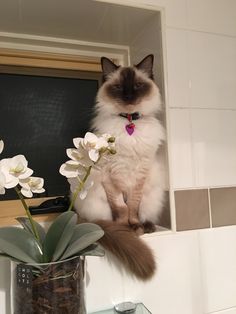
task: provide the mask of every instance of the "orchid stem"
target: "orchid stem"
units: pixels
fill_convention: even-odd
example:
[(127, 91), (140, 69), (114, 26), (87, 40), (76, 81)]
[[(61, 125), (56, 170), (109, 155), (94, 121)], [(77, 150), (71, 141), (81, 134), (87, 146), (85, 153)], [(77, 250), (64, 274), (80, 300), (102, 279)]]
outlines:
[(41, 243), (40, 239), (39, 234), (35, 226), (34, 221), (27, 205), (23, 196), (20, 191), (16, 186), (15, 189), (15, 190), (26, 212), (26, 213), (31, 225), (33, 233), (38, 242)]
[(79, 193), (82, 189), (87, 179), (90, 174), (92, 167), (93, 166), (90, 166), (87, 171), (84, 177), (79, 185), (73, 194), (72, 199), (70, 205), (68, 209), (68, 211), (72, 210), (76, 199), (77, 198)]

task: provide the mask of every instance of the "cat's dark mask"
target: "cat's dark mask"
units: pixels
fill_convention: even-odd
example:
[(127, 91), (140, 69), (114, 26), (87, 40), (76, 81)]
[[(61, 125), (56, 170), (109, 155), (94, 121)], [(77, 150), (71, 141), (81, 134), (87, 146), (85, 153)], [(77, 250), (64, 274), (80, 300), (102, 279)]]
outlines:
[[(151, 89), (152, 83), (148, 80), (153, 78), (153, 55), (148, 55), (139, 63), (133, 67), (121, 67), (116, 65), (109, 59), (105, 57), (102, 57), (101, 62), (103, 73), (103, 81), (106, 82), (106, 87), (105, 89), (108, 96), (112, 99), (117, 101), (121, 105), (135, 105), (140, 102), (143, 97), (148, 95)], [(118, 74), (115, 79), (112, 74), (119, 70)], [(144, 74), (140, 75), (137, 75), (137, 70), (139, 70)]]

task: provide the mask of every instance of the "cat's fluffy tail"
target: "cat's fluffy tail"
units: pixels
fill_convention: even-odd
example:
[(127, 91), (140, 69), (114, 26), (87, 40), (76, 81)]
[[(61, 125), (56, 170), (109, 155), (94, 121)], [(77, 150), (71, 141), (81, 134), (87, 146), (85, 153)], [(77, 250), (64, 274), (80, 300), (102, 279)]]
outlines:
[(125, 268), (139, 279), (145, 281), (151, 278), (154, 274), (156, 269), (156, 265), (154, 257), (152, 251), (144, 241), (138, 236), (127, 226), (121, 225), (107, 221), (100, 220), (95, 222), (97, 224), (103, 229), (105, 234), (99, 241), (100, 244), (117, 258)]

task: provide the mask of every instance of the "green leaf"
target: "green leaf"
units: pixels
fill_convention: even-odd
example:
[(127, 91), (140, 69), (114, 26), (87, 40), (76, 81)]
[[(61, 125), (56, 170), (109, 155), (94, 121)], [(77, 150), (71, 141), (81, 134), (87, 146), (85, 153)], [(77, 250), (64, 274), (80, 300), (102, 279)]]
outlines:
[[(70, 241), (70, 245), (71, 244), (79, 238), (84, 235), (91, 232), (96, 231), (103, 231), (101, 227), (99, 225), (92, 223), (82, 223), (75, 226), (74, 231), (72, 237)], [(104, 235), (104, 232), (103, 233)]]
[(78, 255), (87, 256), (99, 256), (101, 257), (105, 255), (105, 251), (104, 250), (99, 244), (95, 243), (96, 244), (93, 244), (84, 249), (85, 250), (80, 251), (80, 254)]
[(45, 262), (55, 261), (59, 260), (59, 259), (65, 250), (73, 234), (73, 231), (77, 221), (77, 215), (71, 211), (67, 211), (58, 216), (55, 220), (51, 225), (46, 235), (43, 245), (43, 250)]
[(4, 227), (0, 229), (0, 250), (4, 253), (14, 258), (23, 262), (34, 263), (38, 263), (42, 262), (42, 252), (40, 247), (36, 239), (28, 232), (22, 229), (15, 227)]
[(93, 244), (98, 240), (104, 235), (104, 231), (98, 226), (94, 224), (80, 224), (75, 227), (73, 236), (72, 237), (70, 242), (61, 259), (65, 259), (74, 255), (80, 255), (81, 251), (87, 248), (92, 244)]
[[(16, 219), (24, 228), (27, 231), (34, 235), (33, 231), (29, 218), (25, 217), (17, 217)], [(44, 229), (39, 223), (34, 220), (34, 223), (39, 235), (41, 245), (43, 243), (46, 235), (46, 233)]]
[(13, 261), (21, 263), (23, 261), (17, 260), (19, 259), (13, 258), (13, 257), (9, 255), (4, 253), (0, 253), (0, 260), (1, 258), (4, 259), (8, 259), (9, 261), (9, 259)]

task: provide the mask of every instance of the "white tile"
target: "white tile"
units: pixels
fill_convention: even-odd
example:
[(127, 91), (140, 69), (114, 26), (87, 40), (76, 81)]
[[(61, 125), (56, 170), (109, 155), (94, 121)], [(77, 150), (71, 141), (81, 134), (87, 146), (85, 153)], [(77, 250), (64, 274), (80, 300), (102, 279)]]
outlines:
[(178, 313), (185, 314), (199, 314), (203, 313), (203, 301), (201, 277), (199, 263), (198, 238), (196, 232), (187, 232), (156, 237), (148, 237), (147, 242), (153, 249), (157, 257), (158, 267), (158, 271), (153, 280), (145, 284), (138, 284), (134, 281), (127, 282), (125, 286), (126, 295), (131, 299), (138, 300), (142, 300), (149, 310), (153, 313), (174, 314)]
[(170, 124), (170, 128), (169, 132), (170, 138), (170, 174), (172, 183), (174, 188), (182, 188), (193, 187), (195, 183), (194, 181), (193, 172), (192, 156), (191, 147), (191, 127), (190, 114), (189, 109), (169, 109)]
[[(199, 263), (198, 236), (197, 232), (166, 235), (160, 236), (155, 235), (145, 236), (145, 240), (152, 248), (157, 257), (158, 267), (158, 271), (155, 277), (150, 281), (146, 283), (139, 282), (125, 275), (121, 280), (121, 274), (117, 271), (111, 270), (111, 264), (89, 257), (89, 271), (91, 282), (87, 289), (88, 311), (109, 308), (116, 302), (127, 301), (142, 301), (153, 314), (157, 313), (174, 314), (178, 313), (185, 314), (198, 314), (203, 313), (202, 308), (202, 294)], [(92, 262), (93, 267), (90, 267)]]
[(125, 298), (124, 289), (124, 280), (125, 274), (121, 272), (105, 257), (89, 257), (85, 257), (87, 262), (86, 281), (86, 299), (87, 309), (88, 313), (107, 309), (118, 303), (123, 302)]
[(168, 93), (168, 102), (170, 107), (189, 107), (189, 81), (188, 64), (188, 60), (187, 43), (188, 35), (187, 31), (182, 30), (178, 30), (170, 28), (167, 28), (166, 34), (167, 50), (167, 59)]
[[(154, 5), (158, 5), (165, 8), (165, 14), (166, 24), (167, 26), (176, 27), (186, 28), (187, 24), (187, 0), (180, 0), (176, 1), (170, 0), (149, 0), (149, 1), (153, 3)], [(142, 2), (147, 2), (148, 0), (145, 0)]]
[[(201, 246), (201, 259), (203, 284), (205, 296), (205, 300), (204, 313), (210, 313), (234, 307), (236, 307), (236, 245), (235, 247), (236, 239), (236, 226), (228, 227), (204, 230), (199, 231), (200, 242)], [(224, 314), (231, 314), (235, 313), (235, 309)]]
[(189, 74), (191, 82), (190, 97), (190, 102), (192, 107), (205, 108), (236, 109), (236, 74), (236, 38), (227, 37), (218, 35), (206, 34), (198, 32), (188, 32)]
[(203, 31), (224, 34), (236, 36), (236, 0), (188, 0), (188, 24), (190, 28)]
[(236, 136), (236, 111), (228, 110), (218, 110), (196, 109), (191, 109), (192, 133), (193, 156), (194, 162), (193, 162), (195, 169), (196, 186), (212, 186), (235, 185), (236, 181), (236, 144), (235, 140)]

